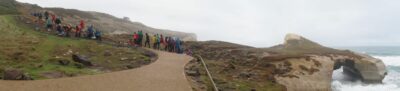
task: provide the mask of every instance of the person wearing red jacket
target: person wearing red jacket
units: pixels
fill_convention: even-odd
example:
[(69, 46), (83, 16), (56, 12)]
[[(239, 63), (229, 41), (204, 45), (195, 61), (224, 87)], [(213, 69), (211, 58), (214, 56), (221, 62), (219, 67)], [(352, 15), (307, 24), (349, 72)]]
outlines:
[(51, 18), (54, 23), (55, 23), (56, 17), (56, 15), (51, 13), (50, 16), (51, 14)]
[(165, 41), (163, 35), (161, 33), (160, 38), (160, 45), (163, 44), (161, 45), (166, 46), (165, 43)]
[(85, 28), (85, 24), (84, 20), (81, 20), (79, 26), (80, 24), (80, 28), (81, 30)]
[(139, 44), (138, 42), (139, 40), (138, 41), (139, 36), (135, 31), (133, 37), (135, 45), (135, 46)]

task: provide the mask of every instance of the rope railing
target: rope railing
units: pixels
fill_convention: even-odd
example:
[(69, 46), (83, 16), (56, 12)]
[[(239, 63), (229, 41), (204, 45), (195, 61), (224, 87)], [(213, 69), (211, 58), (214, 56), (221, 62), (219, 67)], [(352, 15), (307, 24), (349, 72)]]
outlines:
[(214, 91), (218, 91), (218, 89), (212, 77), (211, 73), (210, 73), (206, 64), (203, 59), (200, 55), (196, 55), (202, 63), (202, 65), (203, 65), (210, 80), (213, 86), (214, 90)]

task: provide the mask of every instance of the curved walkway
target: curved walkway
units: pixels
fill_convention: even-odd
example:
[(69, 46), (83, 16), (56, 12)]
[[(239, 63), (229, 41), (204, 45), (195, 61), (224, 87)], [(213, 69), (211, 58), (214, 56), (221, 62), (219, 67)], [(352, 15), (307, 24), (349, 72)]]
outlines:
[(152, 50), (157, 53), (159, 57), (157, 61), (148, 65), (138, 68), (130, 70), (93, 75), (76, 77), (69, 78), (53, 79), (44, 80), (24, 81), (0, 81), (0, 91), (190, 91), (192, 90), (185, 76), (184, 71), (184, 67), (192, 58), (192, 57), (184, 55)]

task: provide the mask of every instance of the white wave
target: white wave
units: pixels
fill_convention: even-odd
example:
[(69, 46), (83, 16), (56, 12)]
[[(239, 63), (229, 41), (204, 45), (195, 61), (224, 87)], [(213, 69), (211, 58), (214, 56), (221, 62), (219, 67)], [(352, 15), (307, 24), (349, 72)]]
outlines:
[[(383, 84), (364, 84), (359, 81), (355, 82), (344, 81), (343, 79), (347, 76), (342, 74), (342, 69), (339, 69), (334, 71), (332, 78), (333, 76), (332, 89), (335, 91), (400, 91), (400, 71), (396, 71), (395, 69), (388, 69), (388, 74), (383, 81)], [(373, 57), (381, 59), (384, 62), (386, 66), (396, 66), (400, 67), (400, 56), (375, 56)]]
[(359, 82), (351, 83), (345, 83), (338, 81), (333, 81), (332, 83), (332, 87), (334, 91), (400, 91), (400, 87), (395, 84), (381, 84), (369, 85), (363, 84)]
[(385, 65), (394, 66), (400, 66), (400, 56), (372, 56), (374, 57), (382, 60), (385, 64)]

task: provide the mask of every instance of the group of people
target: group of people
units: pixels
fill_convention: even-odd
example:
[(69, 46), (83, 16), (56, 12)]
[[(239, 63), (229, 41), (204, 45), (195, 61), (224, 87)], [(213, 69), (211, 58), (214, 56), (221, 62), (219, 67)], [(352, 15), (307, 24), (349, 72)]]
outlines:
[[(40, 26), (44, 26), (47, 30), (47, 32), (51, 32), (56, 29), (57, 35), (67, 37), (71, 37), (74, 33), (75, 35), (76, 38), (85, 37), (89, 39), (96, 39), (100, 41), (101, 41), (102, 37), (101, 39), (102, 34), (100, 30), (96, 30), (93, 25), (88, 26), (87, 29), (85, 25), (85, 21), (84, 20), (80, 20), (80, 22), (74, 26), (71, 24), (67, 24), (63, 23), (63, 18), (60, 16), (58, 16), (54, 13), (52, 13), (48, 11), (43, 11), (45, 12), (34, 12), (30, 14), (36, 18), (35, 21), (36, 28), (35, 29), (39, 31), (40, 30)], [(86, 28), (86, 32), (84, 32), (85, 27)]]
[[(48, 11), (44, 11), (46, 12), (33, 12), (32, 15), (36, 18), (35, 20), (36, 30), (40, 32), (40, 26), (44, 26), (47, 30), (47, 32), (51, 32), (56, 29), (57, 35), (65, 37), (70, 37), (74, 35), (72, 34), (76, 34), (73, 36), (77, 38), (84, 37), (90, 39), (96, 39), (100, 41), (102, 40), (101, 33), (101, 31), (95, 29), (93, 25), (91, 25), (87, 27), (85, 27), (85, 22), (84, 20), (80, 20), (80, 22), (74, 26), (71, 24), (65, 24), (62, 17)], [(176, 37), (164, 36), (161, 34), (157, 34), (151, 35), (147, 33), (144, 34), (141, 30), (137, 32), (134, 32), (133, 36), (133, 39), (130, 39), (129, 44), (136, 47), (145, 47), (151, 48), (159, 50), (162, 50), (170, 52), (183, 53), (184, 51), (182, 47), (183, 41), (181, 41), (179, 37)], [(87, 28), (86, 32), (83, 31)], [(143, 45), (144, 42), (144, 46)]]
[[(176, 37), (163, 36), (162, 34), (158, 34), (150, 35), (149, 33), (145, 33), (144, 35), (143, 31), (137, 31), (139, 32), (134, 32), (133, 36), (133, 40), (131, 39), (129, 43), (133, 46), (153, 48), (154, 49), (168, 51), (170, 52), (183, 53), (183, 49), (182, 47), (183, 41), (180, 40), (180, 38)], [(144, 42), (144, 47), (143, 45)]]

